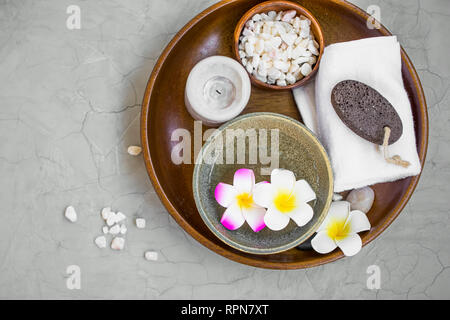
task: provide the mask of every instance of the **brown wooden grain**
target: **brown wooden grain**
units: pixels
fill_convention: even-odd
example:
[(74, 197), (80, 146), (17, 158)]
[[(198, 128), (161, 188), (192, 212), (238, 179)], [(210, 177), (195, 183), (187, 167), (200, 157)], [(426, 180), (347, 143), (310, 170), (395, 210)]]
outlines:
[[(150, 77), (143, 101), (141, 120), (141, 137), (145, 162), (148, 172), (156, 191), (166, 208), (180, 226), (201, 243), (215, 252), (235, 261), (258, 267), (281, 269), (295, 269), (315, 266), (337, 260), (343, 256), (340, 250), (324, 255), (309, 251), (290, 250), (282, 253), (265, 256), (247, 254), (229, 247), (214, 236), (202, 221), (196, 209), (192, 193), (192, 180), (193, 164), (174, 165), (171, 160), (171, 149), (177, 142), (171, 142), (171, 132), (177, 128), (185, 128), (193, 133), (194, 121), (185, 109), (183, 96), (186, 79), (192, 67), (203, 58), (218, 54), (233, 57), (233, 33), (237, 23), (244, 13), (261, 1), (255, 0), (228, 0), (217, 3), (198, 15), (177, 34), (162, 53)], [(385, 28), (371, 30), (366, 27), (367, 13), (343, 0), (299, 0), (298, 3), (306, 8), (318, 19), (323, 31), (325, 45), (332, 43), (390, 34)], [(364, 246), (373, 240), (392, 223), (409, 200), (419, 180), (419, 175), (394, 182), (379, 184), (374, 186), (376, 196), (374, 204), (368, 216), (372, 226), (371, 230), (361, 234)], [(414, 119), (417, 148), (422, 167), (425, 161), (428, 139), (428, 119), (425, 99), (419, 78), (409, 58), (402, 48), (402, 70), (404, 84), (410, 99)], [(252, 87), (252, 94), (245, 112), (266, 111), (277, 112), (301, 120), (299, 113), (290, 91), (269, 90)]]
[(234, 31), (233, 40), (233, 50), (235, 59), (241, 63), (241, 60), (239, 54), (239, 39), (246, 22), (252, 18), (255, 14), (266, 13), (270, 11), (277, 11), (275, 12), (293, 10), (297, 11), (297, 14), (305, 16), (311, 21), (311, 29), (317, 42), (319, 43), (319, 55), (311, 73), (307, 76), (298, 81), (293, 84), (284, 86), (272, 85), (261, 81), (257, 79), (251, 74), (249, 74), (251, 82), (257, 87), (276, 90), (286, 90), (301, 86), (307, 83), (317, 72), (324, 48), (324, 42), (323, 33), (319, 23), (315, 17), (305, 8), (297, 3), (289, 1), (267, 1), (256, 5), (245, 13), (238, 22)]

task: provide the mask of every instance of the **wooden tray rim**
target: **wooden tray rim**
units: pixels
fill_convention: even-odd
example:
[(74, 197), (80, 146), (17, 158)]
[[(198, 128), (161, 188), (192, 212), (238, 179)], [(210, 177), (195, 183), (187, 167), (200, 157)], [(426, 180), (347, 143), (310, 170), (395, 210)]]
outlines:
[[(308, 268), (321, 265), (332, 262), (344, 257), (342, 250), (336, 250), (328, 254), (320, 256), (319, 258), (309, 262), (279, 262), (255, 260), (249, 257), (229, 251), (215, 244), (200, 233), (189, 224), (177, 211), (165, 194), (156, 174), (150, 154), (149, 142), (147, 137), (148, 127), (148, 122), (147, 120), (150, 108), (149, 103), (155, 81), (167, 57), (178, 42), (197, 22), (210, 13), (231, 3), (240, 1), (242, 0), (222, 0), (206, 9), (197, 15), (184, 26), (172, 39), (162, 52), (155, 65), (148, 81), (142, 103), (141, 118), (141, 139), (144, 159), (147, 171), (157, 194), (163, 204), (178, 224), (195, 239), (211, 250), (225, 257), (234, 261), (256, 267), (271, 269), (278, 269), (283, 270)], [(408, 56), (401, 46), (401, 55), (413, 80), (419, 101), (422, 121), (422, 135), (423, 139), (419, 143), (419, 157), (422, 168), (421, 172), (418, 176), (413, 177), (404, 195), (400, 200), (396, 207), (387, 215), (383, 223), (375, 230), (362, 237), (364, 247), (376, 238), (394, 221), (410, 199), (417, 185), (424, 167), (427, 151), (429, 129), (427, 107), (423, 90), (420, 80), (414, 67)], [(344, 0), (327, 0), (333, 3), (345, 7), (365, 20), (370, 16), (366, 12), (354, 5)], [(379, 30), (383, 35), (388, 36), (392, 35), (382, 24)]]

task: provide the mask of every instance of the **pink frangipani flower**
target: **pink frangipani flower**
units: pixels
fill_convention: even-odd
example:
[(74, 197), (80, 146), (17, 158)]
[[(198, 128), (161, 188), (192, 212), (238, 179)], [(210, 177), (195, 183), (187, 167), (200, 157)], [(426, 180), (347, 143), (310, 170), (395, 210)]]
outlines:
[[(218, 184), (215, 190), (215, 198), (218, 203), (226, 209), (221, 219), (221, 223), (229, 230), (235, 230), (241, 227), (244, 223), (246, 221), (255, 233), (261, 230), (265, 227), (264, 218), (266, 211), (264, 208), (256, 204), (253, 199), (253, 192), (255, 185), (255, 178), (253, 170), (243, 168), (236, 171), (234, 175), (233, 186), (222, 182)], [(258, 185), (267, 182), (262, 182), (257, 184)]]

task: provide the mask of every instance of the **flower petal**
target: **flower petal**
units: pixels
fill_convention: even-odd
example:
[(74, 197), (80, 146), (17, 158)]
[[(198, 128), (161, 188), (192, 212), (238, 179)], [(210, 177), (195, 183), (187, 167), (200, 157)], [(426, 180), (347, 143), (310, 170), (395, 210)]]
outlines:
[(286, 189), (290, 192), (293, 190), (295, 182), (296, 182), (294, 173), (292, 171), (283, 169), (274, 169), (271, 173), (271, 184), (277, 189)]
[(234, 175), (233, 184), (239, 193), (245, 192), (247, 193), (251, 193), (255, 184), (255, 178), (253, 170), (249, 169), (242, 168), (237, 170)]
[(336, 202), (332, 202), (330, 208), (326, 217), (321, 225), (317, 231), (318, 232), (324, 230), (328, 225), (330, 221), (331, 220), (346, 221), (349, 215), (350, 209), (350, 203), (346, 201), (334, 201)]
[(264, 221), (264, 217), (266, 213), (266, 209), (258, 206), (258, 207), (255, 206), (248, 209), (244, 209), (243, 208), (242, 213), (245, 219), (254, 232), (257, 232), (261, 230), (266, 226)]
[(301, 203), (296, 209), (291, 212), (287, 213), (288, 216), (295, 221), (296, 224), (301, 227), (308, 223), (312, 218), (314, 213), (312, 208), (309, 204), (305, 203)]
[(324, 254), (328, 253), (334, 250), (337, 246), (334, 240), (329, 237), (326, 231), (322, 231), (317, 233), (315, 237), (312, 239), (311, 244), (314, 250), (319, 253)]
[(371, 226), (371, 225), (365, 213), (361, 211), (357, 210), (353, 210), (355, 211), (351, 211), (347, 220), (346, 224), (350, 224), (350, 232), (352, 233), (356, 233), (364, 231), (370, 230)]
[(222, 217), (220, 222), (228, 229), (231, 230), (235, 230), (242, 226), (244, 224), (245, 220), (243, 216), (242, 212), (235, 202), (234, 202), (226, 209)]
[(284, 229), (289, 223), (290, 219), (289, 216), (286, 215), (280, 212), (274, 208), (270, 207), (264, 217), (264, 221), (267, 227), (272, 230), (276, 231)]
[(299, 180), (295, 182), (295, 183), (293, 192), (298, 202), (308, 202), (316, 199), (316, 195), (314, 191), (306, 180)]
[(232, 185), (226, 184), (221, 182), (216, 186), (214, 195), (216, 200), (220, 205), (224, 207), (228, 207), (234, 199), (236, 195), (236, 191), (234, 187)]
[(258, 205), (262, 207), (269, 208), (272, 203), (275, 193), (274, 187), (269, 183), (257, 183), (253, 191), (253, 196), (254, 202)]
[(342, 250), (345, 256), (352, 256), (356, 254), (361, 250), (362, 246), (362, 241), (359, 235), (357, 234), (350, 234), (349, 236), (343, 239), (339, 240), (336, 241), (337, 246)]

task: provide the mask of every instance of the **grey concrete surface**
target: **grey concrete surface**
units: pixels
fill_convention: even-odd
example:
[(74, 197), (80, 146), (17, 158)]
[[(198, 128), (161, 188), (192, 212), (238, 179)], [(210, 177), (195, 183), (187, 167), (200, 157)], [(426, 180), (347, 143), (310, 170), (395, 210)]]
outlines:
[[(450, 148), (450, 92), (450, 0), (354, 0), (355, 4), (365, 9), (372, 4), (381, 7), (381, 20), (399, 39), (414, 63), (426, 92), (430, 122), (430, 140), (427, 162), (420, 182), (410, 202), (397, 220), (378, 239), (367, 246), (356, 256), (308, 270), (282, 271), (263, 270), (232, 262), (206, 249), (184, 232), (166, 212), (150, 183), (141, 157), (130, 157), (125, 150), (129, 144), (140, 144), (139, 131), (140, 105), (147, 80), (160, 52), (176, 32), (197, 13), (216, 1), (211, 0), (49, 1), (0, 1), (0, 298), (74, 299), (127, 298), (147, 299), (186, 298), (351, 299), (408, 299), (420, 298), (431, 299), (450, 298), (450, 221), (449, 214)], [(100, 209), (107, 204), (131, 217), (141, 216), (147, 219), (147, 229), (138, 231), (129, 221), (126, 248), (123, 252), (97, 249), (92, 240), (101, 233)], [(78, 5), (81, 9), (81, 30), (68, 30), (66, 26), (68, 5)], [(381, 289), (372, 291), (366, 287), (368, 265), (378, 265), (381, 272)], [(66, 285), (68, 265), (79, 265), (81, 272), (81, 289), (69, 290)], [(78, 213), (79, 221), (73, 225), (62, 216), (66, 205), (73, 205)], [(158, 250), (159, 260), (152, 263), (143, 259), (144, 250)]]

